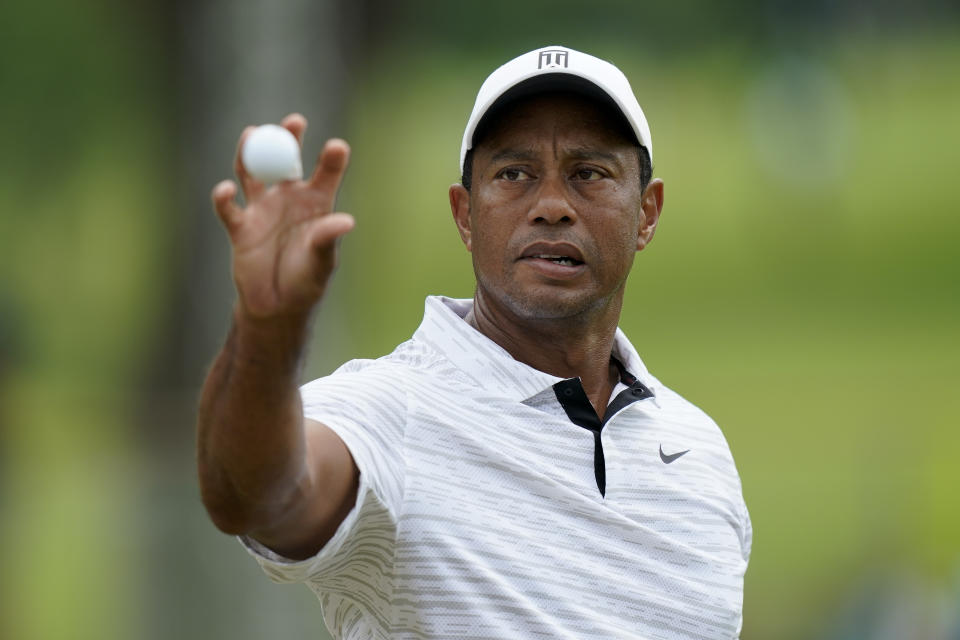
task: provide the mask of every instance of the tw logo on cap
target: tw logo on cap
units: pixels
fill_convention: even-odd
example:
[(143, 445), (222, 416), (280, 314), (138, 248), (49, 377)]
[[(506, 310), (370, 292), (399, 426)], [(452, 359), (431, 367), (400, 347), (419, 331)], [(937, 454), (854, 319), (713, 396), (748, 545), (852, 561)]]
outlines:
[(560, 49), (544, 50), (539, 53), (538, 65), (538, 69), (564, 68), (568, 68), (568, 51)]

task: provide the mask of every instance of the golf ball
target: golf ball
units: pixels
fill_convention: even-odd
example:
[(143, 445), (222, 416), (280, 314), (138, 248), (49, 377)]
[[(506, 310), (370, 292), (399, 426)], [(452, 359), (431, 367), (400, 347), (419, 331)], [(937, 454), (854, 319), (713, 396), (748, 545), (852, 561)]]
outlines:
[(272, 182), (302, 178), (302, 165), (299, 145), (293, 134), (285, 128), (275, 124), (266, 124), (258, 127), (250, 133), (244, 143), (242, 151), (242, 163), (249, 174), (263, 182)]

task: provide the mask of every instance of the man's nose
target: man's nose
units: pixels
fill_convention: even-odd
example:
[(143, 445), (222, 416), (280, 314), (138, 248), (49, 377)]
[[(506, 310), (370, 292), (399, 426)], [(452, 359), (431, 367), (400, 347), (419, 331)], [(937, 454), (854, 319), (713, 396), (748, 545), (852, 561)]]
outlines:
[(543, 178), (536, 195), (536, 200), (528, 214), (528, 220), (532, 223), (546, 223), (550, 224), (565, 223), (572, 223), (576, 221), (577, 217), (576, 211), (570, 202), (566, 181), (559, 175), (551, 175)]

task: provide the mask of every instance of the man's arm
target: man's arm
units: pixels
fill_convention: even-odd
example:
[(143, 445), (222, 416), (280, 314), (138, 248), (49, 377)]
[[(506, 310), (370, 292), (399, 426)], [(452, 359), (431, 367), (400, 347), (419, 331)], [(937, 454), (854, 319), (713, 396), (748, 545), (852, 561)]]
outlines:
[[(286, 181), (268, 189), (246, 173), (239, 156), (249, 128), (241, 136), (234, 168), (247, 200), (245, 209), (236, 204), (236, 184), (226, 180), (213, 189), (214, 207), (231, 237), (233, 273), (238, 295), (231, 330), (204, 383), (198, 415), (198, 473), (203, 501), (215, 525), (226, 533), (249, 535), (282, 555), (295, 559), (311, 556), (329, 540), (356, 500), (359, 472), (344, 443), (327, 426), (303, 417), (297, 382), (307, 342), (311, 312), (321, 299), (336, 263), (337, 239), (354, 227), (350, 215), (331, 213), (339, 184), (347, 165), (349, 150), (344, 141), (328, 141), (313, 173), (306, 181)], [(289, 115), (282, 123), (300, 140), (307, 124), (301, 115)]]

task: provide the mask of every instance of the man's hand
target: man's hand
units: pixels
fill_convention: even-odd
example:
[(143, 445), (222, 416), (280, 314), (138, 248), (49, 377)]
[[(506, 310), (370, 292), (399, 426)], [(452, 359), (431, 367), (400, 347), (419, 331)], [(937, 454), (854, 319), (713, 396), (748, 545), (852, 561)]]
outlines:
[[(241, 149), (253, 127), (247, 127), (240, 136), (235, 159), (235, 171), (245, 197), (246, 207), (240, 207), (236, 201), (237, 185), (228, 179), (215, 186), (212, 193), (214, 208), (227, 230), (233, 248), (233, 274), (239, 297), (239, 311), (251, 319), (277, 319), (307, 316), (312, 308), (321, 298), (337, 262), (337, 240), (353, 228), (355, 220), (347, 213), (332, 213), (337, 191), (348, 164), (349, 148), (344, 140), (329, 139), (320, 155), (313, 173), (307, 180), (286, 180), (268, 188), (246, 171), (241, 159)], [(280, 123), (291, 132), (301, 144), (307, 121), (301, 114), (290, 114)]]
[[(352, 216), (332, 212), (337, 190), (347, 166), (349, 147), (341, 140), (328, 140), (310, 179), (283, 181), (269, 188), (248, 174), (241, 162), (241, 149), (252, 127), (242, 132), (234, 166), (247, 203), (243, 209), (236, 203), (237, 184), (225, 180), (212, 190), (213, 205), (228, 231), (233, 252), (233, 272), (239, 298), (234, 310), (233, 326), (205, 381), (198, 412), (198, 469), (202, 499), (214, 523), (224, 532), (249, 535), (288, 557), (306, 558), (328, 541), (356, 501), (360, 473), (343, 441), (324, 424), (304, 418), (298, 387), (299, 368), (306, 348), (310, 311), (322, 297), (336, 263), (337, 239), (354, 227)], [(301, 142), (307, 120), (293, 113), (281, 122)]]

